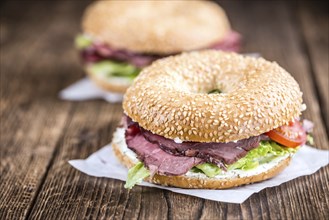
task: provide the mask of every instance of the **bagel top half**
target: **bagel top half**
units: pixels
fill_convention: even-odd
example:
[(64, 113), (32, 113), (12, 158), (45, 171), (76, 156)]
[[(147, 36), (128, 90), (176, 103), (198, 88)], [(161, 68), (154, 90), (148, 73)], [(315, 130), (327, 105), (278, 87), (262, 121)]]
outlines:
[[(145, 129), (170, 139), (178, 138), (184, 141), (207, 142), (229, 142), (259, 135), (290, 122), (301, 114), (302, 96), (299, 86), (292, 76), (275, 62), (270, 62), (262, 58), (256, 58), (212, 50), (207, 50), (198, 52), (191, 52), (169, 57), (156, 61), (150, 66), (144, 69), (124, 95), (123, 106), (125, 113)], [(215, 89), (219, 89), (221, 94), (208, 94), (208, 92)]]
[(208, 47), (222, 40), (230, 30), (230, 25), (225, 13), (222, 8), (215, 3), (208, 1), (181, 0), (181, 1), (116, 1), (96, 1), (88, 7), (83, 17), (82, 26), (84, 32), (96, 39), (118, 49), (125, 49), (136, 53), (157, 54), (161, 55), (172, 54), (184, 51), (194, 50)]

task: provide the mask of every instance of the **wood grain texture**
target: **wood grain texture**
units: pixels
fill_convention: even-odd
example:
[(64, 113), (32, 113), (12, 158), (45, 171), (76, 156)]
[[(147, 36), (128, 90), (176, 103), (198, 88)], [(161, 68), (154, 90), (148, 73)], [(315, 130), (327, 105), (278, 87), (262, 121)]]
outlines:
[(0, 219), (18, 219), (26, 217), (33, 204), (34, 199), (43, 182), (57, 146), (58, 141), (64, 131), (72, 105), (71, 103), (58, 101), (57, 96), (59, 90), (74, 80), (72, 75), (68, 76), (66, 72), (74, 70), (74, 60), (77, 67), (77, 59), (72, 59), (73, 53), (58, 57), (63, 50), (67, 51), (72, 41), (71, 36), (67, 34), (68, 25), (72, 27), (72, 23), (64, 23), (56, 25), (58, 11), (63, 9), (59, 7), (52, 8), (46, 3), (32, 4), (26, 10), (22, 10), (21, 2), (9, 2), (5, 6), (7, 10), (1, 12), (1, 82), (0, 118), (1, 146), (0, 150), (1, 158), (0, 171), (1, 175), (0, 188)]
[[(123, 189), (123, 182), (111, 179), (90, 177), (72, 168), (67, 162), (71, 159), (84, 158), (111, 141), (112, 134), (122, 114), (121, 104), (110, 104), (100, 100), (77, 103), (57, 100), (58, 91), (83, 76), (72, 43), (73, 37), (79, 30), (79, 19), (88, 1), (52, 1), (31, 3), (27, 8), (22, 7), (18, 0), (4, 5), (0, 20), (1, 70), (0, 129), (1, 133), (0, 202), (0, 219), (200, 219), (329, 219), (329, 199), (329, 168), (325, 167), (313, 175), (302, 177), (273, 188), (266, 189), (252, 196), (241, 205), (216, 202), (157, 189), (138, 186), (129, 191)], [(328, 38), (323, 31), (318, 37), (315, 33), (329, 20), (312, 12), (303, 4), (289, 3), (281, 1), (271, 1), (264, 4), (257, 1), (225, 1), (220, 4), (226, 9), (235, 29), (242, 33), (244, 40), (244, 52), (260, 52), (265, 58), (276, 61), (290, 72), (300, 84), (308, 108), (303, 116), (315, 122), (316, 126), (314, 133), (316, 147), (328, 150), (328, 137), (325, 127), (323, 109), (327, 108), (328, 87), (324, 83), (329, 72), (323, 56), (329, 56), (327, 51), (315, 42), (328, 42)]]
[[(84, 158), (111, 141), (112, 134), (118, 123), (122, 114), (122, 110), (120, 105), (112, 105), (102, 102), (90, 102), (80, 103), (76, 105), (76, 109), (61, 142), (52, 167), (50, 169), (46, 180), (36, 202), (31, 214), (32, 219), (42, 219), (46, 218), (57, 219), (69, 219), (73, 216), (80, 219), (90, 215), (96, 218), (100, 217), (119, 219), (125, 218), (129, 219), (141, 216), (146, 219), (151, 214), (157, 217), (165, 216), (167, 212), (165, 199), (161, 190), (147, 188), (137, 187), (130, 191), (123, 189), (123, 182), (109, 179), (90, 177), (79, 172), (72, 168), (67, 162), (69, 159), (80, 158)], [(57, 207), (61, 209), (61, 212), (56, 212), (46, 207)], [(142, 210), (150, 208), (158, 211), (153, 213)]]
[(328, 90), (329, 86), (329, 76), (328, 69), (329, 71), (328, 60), (329, 60), (328, 55), (329, 42), (328, 37), (329, 30), (328, 29), (328, 2), (322, 2), (316, 5), (310, 3), (305, 1), (300, 4), (298, 8), (299, 16), (299, 20), (301, 24), (302, 34), (305, 40), (305, 49), (308, 53), (311, 66), (311, 72), (313, 76), (316, 83), (315, 89), (317, 93), (319, 98), (320, 110), (324, 119), (324, 123), (328, 133), (329, 131), (329, 94)]

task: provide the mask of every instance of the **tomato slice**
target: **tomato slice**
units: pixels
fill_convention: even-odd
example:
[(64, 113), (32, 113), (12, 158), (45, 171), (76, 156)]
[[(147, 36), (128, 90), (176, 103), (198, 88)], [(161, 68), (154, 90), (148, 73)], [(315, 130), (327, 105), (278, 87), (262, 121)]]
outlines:
[(284, 146), (294, 148), (298, 146), (302, 145), (306, 143), (306, 132), (303, 128), (301, 124), (298, 120), (293, 121), (295, 122), (290, 122), (289, 125), (285, 125), (270, 131), (265, 134), (269, 136), (269, 138), (283, 145)]

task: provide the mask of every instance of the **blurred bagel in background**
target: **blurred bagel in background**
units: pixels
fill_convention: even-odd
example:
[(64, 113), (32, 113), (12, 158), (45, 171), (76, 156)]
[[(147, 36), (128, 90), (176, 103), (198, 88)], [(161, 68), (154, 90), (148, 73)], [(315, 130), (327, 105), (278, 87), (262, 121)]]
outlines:
[(240, 35), (232, 30), (228, 19), (224, 11), (218, 4), (208, 1), (96, 1), (87, 8), (82, 19), (82, 25), (83, 33), (76, 38), (76, 46), (79, 50), (83, 59), (86, 71), (90, 77), (98, 85), (102, 88), (108, 91), (123, 93), (130, 85), (133, 79), (138, 75), (142, 68), (150, 64), (157, 59), (187, 51), (206, 49), (215, 49), (229, 51), (238, 51), (240, 46)]

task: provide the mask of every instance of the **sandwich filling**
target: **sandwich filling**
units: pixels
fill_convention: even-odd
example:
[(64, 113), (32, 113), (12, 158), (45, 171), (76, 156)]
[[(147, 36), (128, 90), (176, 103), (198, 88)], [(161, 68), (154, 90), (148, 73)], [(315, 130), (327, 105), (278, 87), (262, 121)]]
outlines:
[(235, 170), (241, 171), (254, 169), (262, 165), (266, 164), (283, 156), (287, 157), (292, 155), (297, 151), (298, 147), (286, 147), (269, 138), (269, 136), (264, 134), (254, 137), (252, 137), (234, 142), (222, 143), (178, 142), (152, 133), (139, 126), (138, 123), (132, 121), (129, 117), (125, 116), (123, 121), (125, 132), (125, 141), (128, 148), (136, 154), (139, 161), (129, 172), (126, 187), (130, 188), (143, 179), (148, 176), (152, 176), (156, 174), (171, 176), (185, 175), (187, 173), (202, 173), (210, 178)]
[[(75, 42), (76, 47), (80, 52), (82, 60), (91, 71), (94, 74), (105, 76), (108, 78), (117, 77), (122, 77), (126, 79), (134, 79), (138, 75), (142, 68), (149, 65), (154, 61), (161, 58), (165, 57), (164, 55), (152, 54), (147, 54), (135, 53), (127, 50), (121, 49), (116, 49), (102, 43), (96, 41), (89, 36), (85, 34), (81, 34), (76, 37)], [(238, 51), (240, 46), (240, 36), (238, 33), (231, 31), (225, 38), (219, 42), (212, 45), (208, 48), (203, 49), (214, 49), (226, 51)]]

